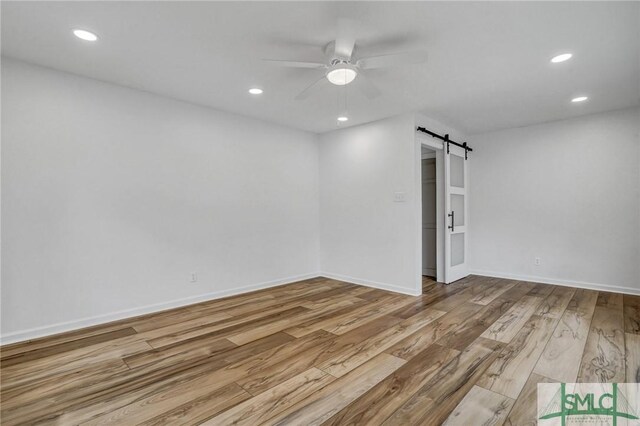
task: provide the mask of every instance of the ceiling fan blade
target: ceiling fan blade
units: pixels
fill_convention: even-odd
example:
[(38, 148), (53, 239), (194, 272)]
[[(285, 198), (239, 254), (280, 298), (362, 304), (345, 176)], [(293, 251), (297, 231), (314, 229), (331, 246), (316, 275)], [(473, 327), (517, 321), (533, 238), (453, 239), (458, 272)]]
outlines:
[(273, 63), (280, 66), (299, 68), (309, 68), (307, 69), (323, 68), (327, 66), (322, 63), (310, 62), (300, 61), (278, 60), (267, 59), (263, 59), (263, 61)]
[(298, 101), (307, 99), (312, 92), (317, 88), (321, 86), (326, 82), (328, 81), (324, 75), (321, 78), (315, 81), (310, 85), (307, 87), (297, 95), (296, 95), (294, 99)]
[(356, 26), (354, 21), (343, 18), (338, 19), (338, 28), (335, 43), (334, 52), (336, 56), (349, 60), (353, 54), (356, 38)]
[(427, 58), (427, 53), (423, 51), (419, 51), (415, 52), (408, 52), (370, 57), (368, 58), (363, 58), (358, 61), (358, 66), (362, 69), (371, 69), (395, 67), (411, 64), (417, 64), (426, 62)]
[(380, 96), (381, 92), (378, 88), (367, 76), (360, 72), (358, 75), (356, 87), (358, 87), (365, 95), (369, 99), (373, 99)]

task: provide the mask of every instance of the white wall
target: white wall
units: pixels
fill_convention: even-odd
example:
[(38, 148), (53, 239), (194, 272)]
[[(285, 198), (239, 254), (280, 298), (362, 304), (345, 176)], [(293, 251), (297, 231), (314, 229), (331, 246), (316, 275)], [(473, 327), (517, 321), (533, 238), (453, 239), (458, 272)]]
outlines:
[[(324, 275), (372, 286), (410, 294), (419, 294), (421, 290), (421, 195), (420, 163), (421, 151), (415, 130), (416, 123), (433, 127), (435, 131), (448, 131), (446, 126), (424, 117), (410, 114), (323, 134), (320, 138), (320, 189), (321, 247), (320, 266)], [(404, 192), (405, 202), (394, 202), (395, 192)]]
[[(538, 281), (604, 288), (611, 286), (614, 291), (640, 292), (640, 230), (639, 177), (640, 157), (639, 144), (640, 110), (636, 108), (479, 135), (470, 137), (474, 150), (470, 164), (470, 204), (471, 228), (470, 251), (472, 272)], [(534, 257), (541, 257), (541, 266), (534, 266)]]
[[(270, 124), (3, 58), (2, 69), (2, 331), (4, 342), (76, 327), (318, 274), (318, 136)], [(188, 283), (191, 271), (198, 272), (198, 283)]]
[[(415, 158), (413, 115), (404, 115), (367, 124), (327, 133), (320, 136), (320, 187), (321, 249), (320, 266), (324, 275), (412, 294), (417, 292), (414, 224), (417, 214), (414, 188)], [(394, 192), (405, 192), (406, 202), (394, 202)]]
[[(420, 290), (420, 142), (433, 140), (415, 134), (415, 124), (471, 142), (469, 246), (472, 273), (640, 292), (639, 109), (629, 110), (468, 137), (424, 115), (403, 115), (318, 136), (141, 92), (2, 58), (2, 340), (7, 342), (318, 275), (318, 270), (327, 276), (415, 295)], [(405, 202), (394, 202), (394, 193), (404, 192)], [(198, 283), (188, 283), (191, 271), (198, 273)], [(533, 257), (541, 257), (542, 265), (534, 266)]]

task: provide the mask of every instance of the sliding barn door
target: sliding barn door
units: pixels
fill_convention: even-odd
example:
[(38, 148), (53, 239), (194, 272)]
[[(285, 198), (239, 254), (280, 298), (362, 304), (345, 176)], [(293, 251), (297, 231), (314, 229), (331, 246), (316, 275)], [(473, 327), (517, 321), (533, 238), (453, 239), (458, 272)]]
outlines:
[(445, 282), (450, 283), (468, 276), (467, 257), (467, 244), (468, 240), (467, 225), (468, 220), (467, 207), (468, 201), (467, 197), (468, 185), (467, 166), (468, 160), (465, 159), (465, 150), (454, 145), (444, 143), (445, 206), (446, 217), (445, 248), (445, 254), (444, 258), (445, 264)]

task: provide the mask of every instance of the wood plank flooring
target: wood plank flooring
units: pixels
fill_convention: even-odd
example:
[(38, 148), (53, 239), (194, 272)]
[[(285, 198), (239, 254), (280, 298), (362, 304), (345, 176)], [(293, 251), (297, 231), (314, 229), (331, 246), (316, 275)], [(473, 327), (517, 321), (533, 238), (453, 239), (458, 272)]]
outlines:
[(520, 425), (535, 424), (536, 386), (539, 382), (607, 381), (636, 382), (640, 379), (640, 297), (493, 278), (471, 276), (447, 286), (424, 278), (422, 296), (411, 297), (324, 278), (319, 278), (112, 323), (0, 348), (0, 422), (4, 425), (32, 424), (219, 425), (411, 425)]

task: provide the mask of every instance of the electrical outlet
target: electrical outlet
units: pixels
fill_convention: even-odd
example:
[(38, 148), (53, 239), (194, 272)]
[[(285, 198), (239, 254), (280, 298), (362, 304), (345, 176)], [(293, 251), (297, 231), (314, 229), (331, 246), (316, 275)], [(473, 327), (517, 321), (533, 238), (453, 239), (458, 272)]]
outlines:
[(537, 257), (536, 258), (535, 256), (534, 261), (535, 266), (540, 266), (541, 264), (541, 258)]
[(190, 275), (190, 277), (189, 282), (194, 283), (198, 281), (198, 278), (197, 273), (193, 272)]
[(404, 192), (395, 192), (394, 195), (394, 202), (404, 202), (406, 201), (406, 197)]

